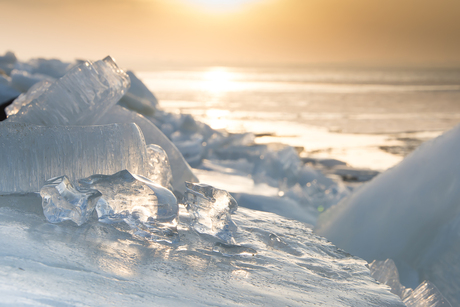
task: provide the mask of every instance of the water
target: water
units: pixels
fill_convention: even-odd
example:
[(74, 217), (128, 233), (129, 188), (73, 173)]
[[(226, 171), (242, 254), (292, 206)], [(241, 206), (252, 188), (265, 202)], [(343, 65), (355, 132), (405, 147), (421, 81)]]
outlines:
[(232, 132), (252, 131), (260, 135), (256, 142), (280, 142), (304, 148), (303, 156), (338, 158), (354, 166), (382, 170), (393, 166), (422, 142), (436, 136), (460, 122), (460, 69), (369, 69), (347, 68), (279, 67), (270, 68), (225, 67), (161, 67), (156, 70), (137, 74), (154, 93), (160, 101), (160, 106), (167, 111), (187, 113), (217, 129), (225, 129)]

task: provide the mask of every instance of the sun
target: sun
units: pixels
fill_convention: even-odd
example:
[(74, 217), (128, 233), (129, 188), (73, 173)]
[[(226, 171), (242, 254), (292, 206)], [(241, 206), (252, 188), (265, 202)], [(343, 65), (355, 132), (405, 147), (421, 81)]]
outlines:
[(216, 10), (219, 11), (223, 11), (234, 10), (242, 7), (246, 4), (257, 2), (263, 0), (184, 0), (187, 2), (198, 5), (206, 9)]

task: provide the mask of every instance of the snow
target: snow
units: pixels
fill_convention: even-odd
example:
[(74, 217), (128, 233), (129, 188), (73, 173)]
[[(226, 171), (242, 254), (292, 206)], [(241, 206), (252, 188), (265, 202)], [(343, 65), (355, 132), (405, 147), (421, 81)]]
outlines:
[[(429, 252), (431, 258), (458, 250), (458, 235), (445, 228), (451, 223), (451, 227), (458, 227), (460, 188), (460, 161), (457, 156), (460, 151), (460, 125), (438, 137), (425, 143), (403, 160), (400, 164), (378, 176), (360, 188), (355, 193), (321, 216), (315, 229), (318, 234), (326, 237), (338, 246), (369, 261), (391, 258), (401, 267), (405, 265), (427, 277), (451, 270), (447, 264), (435, 266), (436, 260), (421, 262), (420, 259), (426, 259)], [(446, 298), (454, 304), (460, 303), (459, 291), (460, 285), (458, 275), (449, 274), (445, 282), (434, 282)], [(443, 248), (435, 248), (442, 240), (446, 240), (446, 232), (451, 233), (448, 246), (444, 244)], [(456, 271), (457, 264), (451, 263)], [(457, 289), (456, 294), (452, 289)], [(400, 272), (404, 279), (404, 274)]]

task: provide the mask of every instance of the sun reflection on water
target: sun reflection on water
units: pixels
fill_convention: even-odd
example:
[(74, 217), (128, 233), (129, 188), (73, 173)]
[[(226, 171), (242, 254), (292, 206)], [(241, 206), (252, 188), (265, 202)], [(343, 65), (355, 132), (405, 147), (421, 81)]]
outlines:
[(225, 67), (214, 67), (207, 71), (204, 75), (202, 86), (202, 89), (214, 93), (220, 93), (232, 90), (233, 84), (233, 77), (232, 73), (228, 71)]

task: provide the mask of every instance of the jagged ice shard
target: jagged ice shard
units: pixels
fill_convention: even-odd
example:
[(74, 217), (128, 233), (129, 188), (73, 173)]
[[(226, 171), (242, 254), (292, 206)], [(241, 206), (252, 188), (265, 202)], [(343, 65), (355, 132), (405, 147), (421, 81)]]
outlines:
[(79, 180), (80, 185), (85, 188), (99, 190), (102, 194), (102, 198), (98, 203), (96, 209), (100, 219), (111, 218), (116, 218), (127, 213), (132, 214), (136, 214), (143, 223), (149, 219), (157, 221), (170, 222), (177, 218), (178, 210), (177, 199), (171, 191), (163, 187), (144, 177), (133, 174), (126, 170), (124, 170), (112, 175), (95, 175)]
[(179, 207), (175, 195), (169, 190), (142, 176), (132, 174), (126, 170), (124, 170), (110, 176), (106, 175), (95, 175), (79, 180), (80, 186), (86, 189), (93, 189), (101, 192), (102, 196), (96, 205), (96, 209), (99, 221), (111, 224), (125, 222), (131, 229), (133, 235), (155, 241), (166, 241), (170, 243), (177, 240), (177, 222)]
[(89, 125), (93, 124), (112, 106), (117, 103), (129, 88), (130, 82), (128, 75), (118, 68), (111, 56), (104, 59), (93, 63), (88, 61), (74, 67), (61, 78), (52, 84), (43, 93), (21, 108), (18, 113), (9, 117), (9, 121), (29, 123), (40, 125)]
[(227, 191), (218, 189), (206, 184), (194, 184), (186, 181), (186, 191), (184, 197), (184, 203), (191, 216), (190, 226), (199, 233), (211, 235), (220, 239), (226, 242), (231, 243), (233, 239), (233, 233), (236, 229), (236, 226), (229, 215), (237, 211), (238, 205), (236, 201)]
[(83, 126), (65, 127), (61, 126), (45, 127), (19, 123), (1, 122), (0, 127), (0, 194), (37, 192), (44, 185), (46, 180), (58, 176), (66, 175), (71, 182), (96, 174), (112, 174), (125, 169), (133, 173), (148, 176), (147, 155), (145, 142), (137, 124), (116, 124), (101, 126)]
[(57, 223), (69, 220), (73, 221), (79, 226), (88, 221), (94, 210), (98, 201), (102, 194), (98, 191), (93, 189), (85, 189), (78, 187), (77, 188), (72, 185), (66, 176), (61, 176), (47, 180), (47, 181), (44, 187), (39, 191), (42, 198), (42, 205), (44, 214), (47, 220), (52, 223)]

